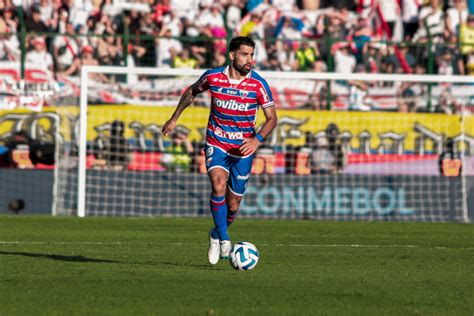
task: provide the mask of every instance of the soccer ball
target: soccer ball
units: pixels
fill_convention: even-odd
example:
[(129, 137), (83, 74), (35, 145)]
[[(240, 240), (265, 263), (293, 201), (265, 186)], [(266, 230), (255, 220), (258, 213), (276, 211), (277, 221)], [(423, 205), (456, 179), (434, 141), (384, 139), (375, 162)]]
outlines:
[(240, 242), (236, 244), (235, 243), (230, 253), (229, 259), (232, 266), (237, 270), (250, 270), (254, 268), (257, 264), (259, 257), (259, 253), (256, 247), (252, 243), (246, 242)]

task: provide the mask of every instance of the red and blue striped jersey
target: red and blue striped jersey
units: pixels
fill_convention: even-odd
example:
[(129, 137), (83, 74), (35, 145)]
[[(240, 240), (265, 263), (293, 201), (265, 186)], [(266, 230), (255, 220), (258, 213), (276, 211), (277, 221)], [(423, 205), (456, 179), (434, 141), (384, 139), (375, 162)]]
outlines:
[(219, 67), (205, 72), (195, 84), (194, 89), (199, 93), (210, 89), (211, 96), (211, 103), (209, 120), (207, 125), (206, 144), (217, 147), (228, 153), (233, 155), (242, 156), (239, 149), (243, 139), (249, 138), (255, 136), (255, 126), (259, 104), (263, 108), (274, 106), (273, 98), (269, 87), (266, 81), (253, 70), (242, 80), (235, 80), (228, 77), (228, 67)]

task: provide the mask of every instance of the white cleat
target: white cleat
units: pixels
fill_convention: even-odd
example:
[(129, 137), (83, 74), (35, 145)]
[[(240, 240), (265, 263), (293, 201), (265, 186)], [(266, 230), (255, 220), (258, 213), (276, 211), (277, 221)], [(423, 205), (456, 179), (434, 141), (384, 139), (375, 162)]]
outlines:
[(231, 241), (227, 240), (222, 240), (224, 241), (220, 241), (220, 258), (224, 260), (229, 258), (230, 252), (232, 248), (232, 246)]
[(219, 239), (215, 239), (211, 237), (212, 228), (209, 232), (209, 241), (208, 256), (208, 260), (211, 265), (214, 265), (218, 263), (221, 249)]

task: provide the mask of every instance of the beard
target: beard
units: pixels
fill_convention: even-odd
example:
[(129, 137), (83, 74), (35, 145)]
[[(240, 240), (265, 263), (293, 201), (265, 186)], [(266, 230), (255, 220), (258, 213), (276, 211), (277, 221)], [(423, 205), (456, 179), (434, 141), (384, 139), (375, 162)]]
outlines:
[(251, 67), (247, 69), (246, 66), (248, 65), (238, 65), (236, 61), (234, 61), (233, 65), (234, 69), (238, 71), (242, 76), (246, 75), (250, 72), (251, 68)]

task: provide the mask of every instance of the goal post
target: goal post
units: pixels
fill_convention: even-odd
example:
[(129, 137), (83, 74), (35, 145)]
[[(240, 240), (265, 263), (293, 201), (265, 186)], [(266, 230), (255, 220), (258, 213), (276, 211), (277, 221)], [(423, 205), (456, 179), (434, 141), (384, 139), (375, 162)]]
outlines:
[[(474, 122), (470, 113), (474, 108), (474, 94), (468, 90), (474, 83), (474, 79), (467, 76), (317, 73), (307, 72), (257, 72), (268, 81), (275, 98), (280, 119), (279, 126), (267, 139), (257, 154), (241, 212), (243, 217), (366, 220), (469, 221), (467, 182), (474, 174), (472, 156), (474, 152)], [(171, 141), (159, 135), (159, 130), (174, 109), (183, 90), (198, 78), (205, 70), (85, 66), (81, 70), (80, 98), (77, 125), (68, 128), (77, 130), (77, 158), (70, 151), (74, 144), (67, 149), (59, 149), (55, 178), (54, 214), (74, 214), (81, 217), (90, 215), (149, 216), (206, 216), (209, 185), (203, 166), (202, 148), (210, 101), (207, 94), (177, 122), (196, 147), (190, 169), (170, 168), (168, 160), (172, 157), (166, 150)], [(111, 126), (119, 121), (123, 124), (127, 146), (132, 147), (127, 164), (116, 168), (110, 161), (91, 149), (110, 138)], [(412, 104), (429, 102), (438, 107), (447, 90), (457, 98), (453, 114), (413, 112), (397, 113), (395, 109), (403, 100)], [(319, 171), (314, 165), (317, 148), (324, 148), (335, 139), (339, 151), (333, 157), (337, 167)], [(91, 74), (133, 76), (139, 80), (134, 83), (117, 83), (117, 90), (90, 80)], [(113, 101), (120, 101), (120, 105), (90, 105), (98, 98), (92, 93), (113, 94)], [(422, 86), (420, 95), (401, 95), (399, 87), (410, 84)], [(441, 157), (445, 152), (448, 139), (454, 152), (444, 164)], [(428, 84), (437, 87), (429, 97), (426, 93)], [(112, 154), (106, 152), (111, 145), (106, 144), (101, 147), (107, 157)], [(451, 174), (439, 174), (444, 165)], [(332, 103), (333, 111), (325, 111), (328, 102)], [(263, 115), (259, 114), (257, 126), (261, 125)], [(333, 129), (336, 134), (331, 141)]]

